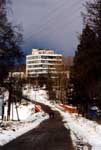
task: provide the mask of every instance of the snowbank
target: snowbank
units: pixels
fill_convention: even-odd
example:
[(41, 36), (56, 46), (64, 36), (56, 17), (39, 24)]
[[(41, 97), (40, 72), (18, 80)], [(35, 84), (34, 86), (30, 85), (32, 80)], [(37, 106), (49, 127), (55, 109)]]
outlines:
[[(35, 113), (35, 105), (30, 102), (28, 102), (24, 101), (20, 104), (15, 105), (14, 102), (11, 106), (11, 114), (10, 119), (13, 120), (12, 119), (16, 121), (11, 121), (7, 122), (8, 121), (0, 122), (0, 144), (1, 146), (13, 140), (14, 139), (15, 139), (19, 136), (27, 132), (36, 127), (43, 121), (44, 121), (44, 120), (49, 118), (49, 116), (42, 111), (37, 113)], [(7, 105), (5, 108), (5, 112), (4, 116), (7, 117)], [(18, 119), (18, 115), (20, 120), (21, 121), (17, 121)]]
[[(31, 90), (29, 95), (26, 95), (30, 98), (35, 101), (37, 101), (45, 104), (50, 106), (52, 109), (57, 110), (59, 111), (63, 118), (64, 126), (68, 129), (70, 129), (71, 133), (71, 135), (73, 142), (76, 147), (77, 143), (77, 139), (78, 140), (83, 143), (85, 144), (85, 143), (89, 145), (91, 145), (92, 149), (93, 150), (101, 150), (101, 125), (100, 125), (93, 121), (91, 121), (81, 116), (79, 116), (75, 113), (72, 113), (64, 112), (64, 109), (60, 110), (61, 109), (59, 105), (55, 107), (54, 108), (52, 104), (50, 104), (50, 102), (48, 100), (47, 92), (45, 90), (41, 90), (35, 91)], [(88, 149), (85, 145), (85, 150), (89, 150)], [(56, 108), (57, 107), (59, 108)]]
[(31, 115), (31, 120), (34, 120), (32, 121), (31, 122), (29, 117), (29, 123), (28, 121), (26, 122), (22, 121), (24, 122), (17, 122), (19, 121), (15, 122), (17, 121), (13, 122), (15, 121), (11, 122), (6, 122), (1, 125), (3, 127), (0, 127), (0, 146), (1, 146), (8, 143), (9, 142), (15, 139), (19, 136), (27, 132), (36, 127), (43, 121), (44, 121), (44, 120), (49, 118), (48, 115), (47, 116), (44, 112), (41, 112), (33, 114), (33, 118)]
[(30, 100), (40, 102), (46, 104), (50, 104), (50, 102), (48, 100), (49, 98), (46, 90), (43, 89), (35, 90), (32, 88), (30, 88), (30, 91), (27, 87), (26, 89), (23, 89), (23, 95), (28, 97)]
[[(96, 122), (92, 121), (89, 120), (83, 117), (79, 116), (76, 115), (78, 114), (66, 113), (60, 110), (58, 110), (61, 114), (63, 117), (63, 121), (65, 122), (64, 124), (67, 129), (69, 128), (70, 129), (72, 133), (78, 137), (78, 139), (82, 140), (82, 143), (85, 143), (91, 145), (92, 149), (93, 150), (101, 150), (101, 125), (98, 125)], [(76, 138), (74, 139), (72, 136), (73, 140), (78, 140)], [(75, 142), (77, 141), (73, 141)]]
[[(27, 121), (29, 118), (30, 117), (35, 113), (35, 105), (30, 102), (24, 102), (20, 104), (18, 102), (17, 104), (13, 103), (11, 105), (11, 111), (10, 115), (11, 113), (10, 118), (12, 120), (18, 120), (19, 117), (19, 120), (23, 121)], [(7, 106), (5, 106), (5, 112), (4, 116), (6, 116), (3, 118), (7, 118)]]

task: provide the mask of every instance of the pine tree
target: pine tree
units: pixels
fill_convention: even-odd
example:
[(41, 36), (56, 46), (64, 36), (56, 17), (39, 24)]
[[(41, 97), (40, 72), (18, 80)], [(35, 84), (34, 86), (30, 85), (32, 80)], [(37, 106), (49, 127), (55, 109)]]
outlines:
[(87, 10), (87, 12), (84, 16), (84, 21), (87, 25), (87, 22), (94, 32), (95, 32), (97, 40), (96, 51), (95, 58), (96, 56), (96, 62), (95, 60), (96, 68), (97, 79), (96, 86), (96, 97), (100, 99), (101, 97), (98, 91), (101, 91), (101, 84), (100, 86), (101, 82), (101, 0), (95, 0), (87, 2), (85, 6)]
[(92, 0), (94, 1), (90, 1), (86, 2), (86, 5), (85, 5), (87, 12), (86, 14), (83, 14), (84, 18), (84, 22), (85, 24), (89, 24), (89, 25), (94, 31), (97, 35), (98, 38), (101, 38), (101, 0)]
[(72, 73), (72, 77), (74, 84), (75, 97), (81, 101), (78, 102), (85, 103), (86, 101), (87, 100), (92, 99), (92, 98), (95, 94), (94, 89), (95, 89), (94, 87), (97, 80), (98, 74), (96, 68), (97, 65), (96, 58), (97, 60), (96, 49), (97, 40), (96, 42), (96, 36), (92, 29), (87, 25), (83, 31), (81, 36), (80, 37), (80, 44), (78, 46), (74, 59), (74, 64)]
[(101, 68), (100, 70), (101, 66), (101, 0), (93, 0), (92, 2), (88, 1), (90, 2), (86, 2), (85, 8), (86, 6), (87, 13), (83, 15), (84, 17), (84, 23), (89, 25), (91, 29), (95, 32), (97, 40), (96, 50), (97, 60), (98, 63), (96, 67), (97, 67), (97, 72), (99, 69), (99, 75), (101, 78)]
[(79, 44), (76, 51), (74, 59), (74, 65), (72, 69), (71, 76), (72, 81), (74, 85), (74, 92), (73, 94), (76, 99), (78, 103), (82, 103), (84, 104), (88, 103), (89, 98), (91, 100), (92, 100), (99, 97), (100, 93), (99, 95), (101, 80), (101, 0), (95, 0), (92, 2), (90, 1), (85, 4), (88, 13), (84, 14), (84, 28), (81, 35), (80, 34)]

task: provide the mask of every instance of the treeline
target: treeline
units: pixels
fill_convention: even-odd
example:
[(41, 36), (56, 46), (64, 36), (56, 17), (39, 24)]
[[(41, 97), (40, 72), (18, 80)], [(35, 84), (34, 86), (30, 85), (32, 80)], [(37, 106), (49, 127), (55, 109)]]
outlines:
[(71, 75), (70, 82), (73, 86), (72, 98), (71, 103), (75, 104), (75, 105), (79, 104), (80, 106), (84, 107), (85, 111), (90, 105), (94, 104), (99, 106), (100, 108), (101, 106), (101, 0), (94, 0), (91, 2), (86, 2), (85, 6), (86, 10), (87, 10), (85, 14), (83, 12), (83, 19), (84, 27), (79, 37), (79, 43), (77, 47), (77, 51), (75, 52), (74, 63), (73, 67), (71, 69)]

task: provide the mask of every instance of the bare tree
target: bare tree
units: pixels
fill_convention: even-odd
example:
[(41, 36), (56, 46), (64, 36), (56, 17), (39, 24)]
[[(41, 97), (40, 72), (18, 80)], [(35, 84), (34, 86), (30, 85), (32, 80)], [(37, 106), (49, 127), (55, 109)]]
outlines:
[(65, 103), (66, 99), (67, 88), (68, 84), (68, 72), (69, 74), (68, 69), (64, 62), (63, 62), (60, 64), (55, 66), (56, 70), (55, 69), (56, 73), (56, 76), (54, 82), (54, 83), (56, 87), (56, 93), (57, 99), (58, 99), (63, 103)]
[[(13, 65), (18, 61), (20, 61), (23, 57), (23, 52), (22, 52), (20, 47), (22, 40), (22, 35), (21, 30), (20, 32), (18, 26), (14, 26), (8, 21), (7, 14), (7, 3), (10, 1), (6, 0), (0, 0), (0, 82), (6, 80), (4, 79), (8, 76), (9, 68)], [(13, 84), (11, 82), (8, 87), (9, 91), (8, 112), (8, 120), (10, 117), (10, 106), (12, 99), (12, 87), (13, 89), (12, 85), (10, 87), (10, 84)]]

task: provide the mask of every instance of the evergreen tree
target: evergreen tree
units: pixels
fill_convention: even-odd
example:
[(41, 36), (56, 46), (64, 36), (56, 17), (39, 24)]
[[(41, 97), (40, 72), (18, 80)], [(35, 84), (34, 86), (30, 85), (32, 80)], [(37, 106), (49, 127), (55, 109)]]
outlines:
[(97, 62), (98, 62), (96, 68), (97, 66), (97, 71), (99, 71), (99, 77), (101, 77), (101, 68), (100, 70), (101, 66), (101, 0), (94, 0), (91, 2), (89, 1), (88, 3), (87, 1), (85, 6), (87, 10), (87, 12), (88, 13), (84, 14), (84, 23), (89, 25), (95, 33), (96, 34), (97, 42), (96, 48)]
[(74, 85), (74, 90), (73, 94), (76, 99), (77, 99), (78, 103), (80, 103), (87, 104), (89, 99), (91, 99), (91, 100), (99, 97), (99, 92), (101, 89), (99, 89), (101, 86), (100, 87), (101, 81), (101, 0), (95, 0), (92, 2), (87, 2), (86, 5), (87, 10), (87, 14), (84, 15), (84, 20), (85, 26), (80, 37), (80, 41), (75, 54), (74, 61), (74, 65), (72, 69), (71, 76), (72, 81)]
[[(96, 47), (97, 43), (96, 36), (92, 29), (87, 25), (83, 31), (81, 36), (80, 37), (80, 44), (78, 46), (74, 59), (74, 64), (72, 73), (72, 77), (74, 82), (75, 93), (78, 99), (81, 100), (81, 99), (85, 101), (85, 100), (92, 99), (95, 93), (94, 90), (95, 89), (94, 87), (97, 80), (98, 75), (97, 68), (96, 69), (97, 64), (96, 60), (97, 58), (96, 51)], [(82, 100), (81, 103), (83, 102)]]
[(94, 57), (96, 57), (96, 62), (95, 60), (96, 68), (97, 79), (96, 86), (96, 97), (100, 99), (101, 99), (100, 93), (99, 93), (101, 90), (101, 0), (94, 0), (87, 2), (85, 6), (87, 10), (87, 12), (84, 16), (84, 21), (87, 25), (87, 22), (94, 32), (95, 32), (97, 40), (96, 51), (96, 53)]
[(84, 22), (85, 24), (89, 24), (89, 25), (94, 31), (97, 35), (97, 36), (99, 39), (101, 43), (101, 0), (94, 0), (86, 2), (86, 5), (85, 5), (87, 12), (86, 14), (83, 14), (84, 18)]

